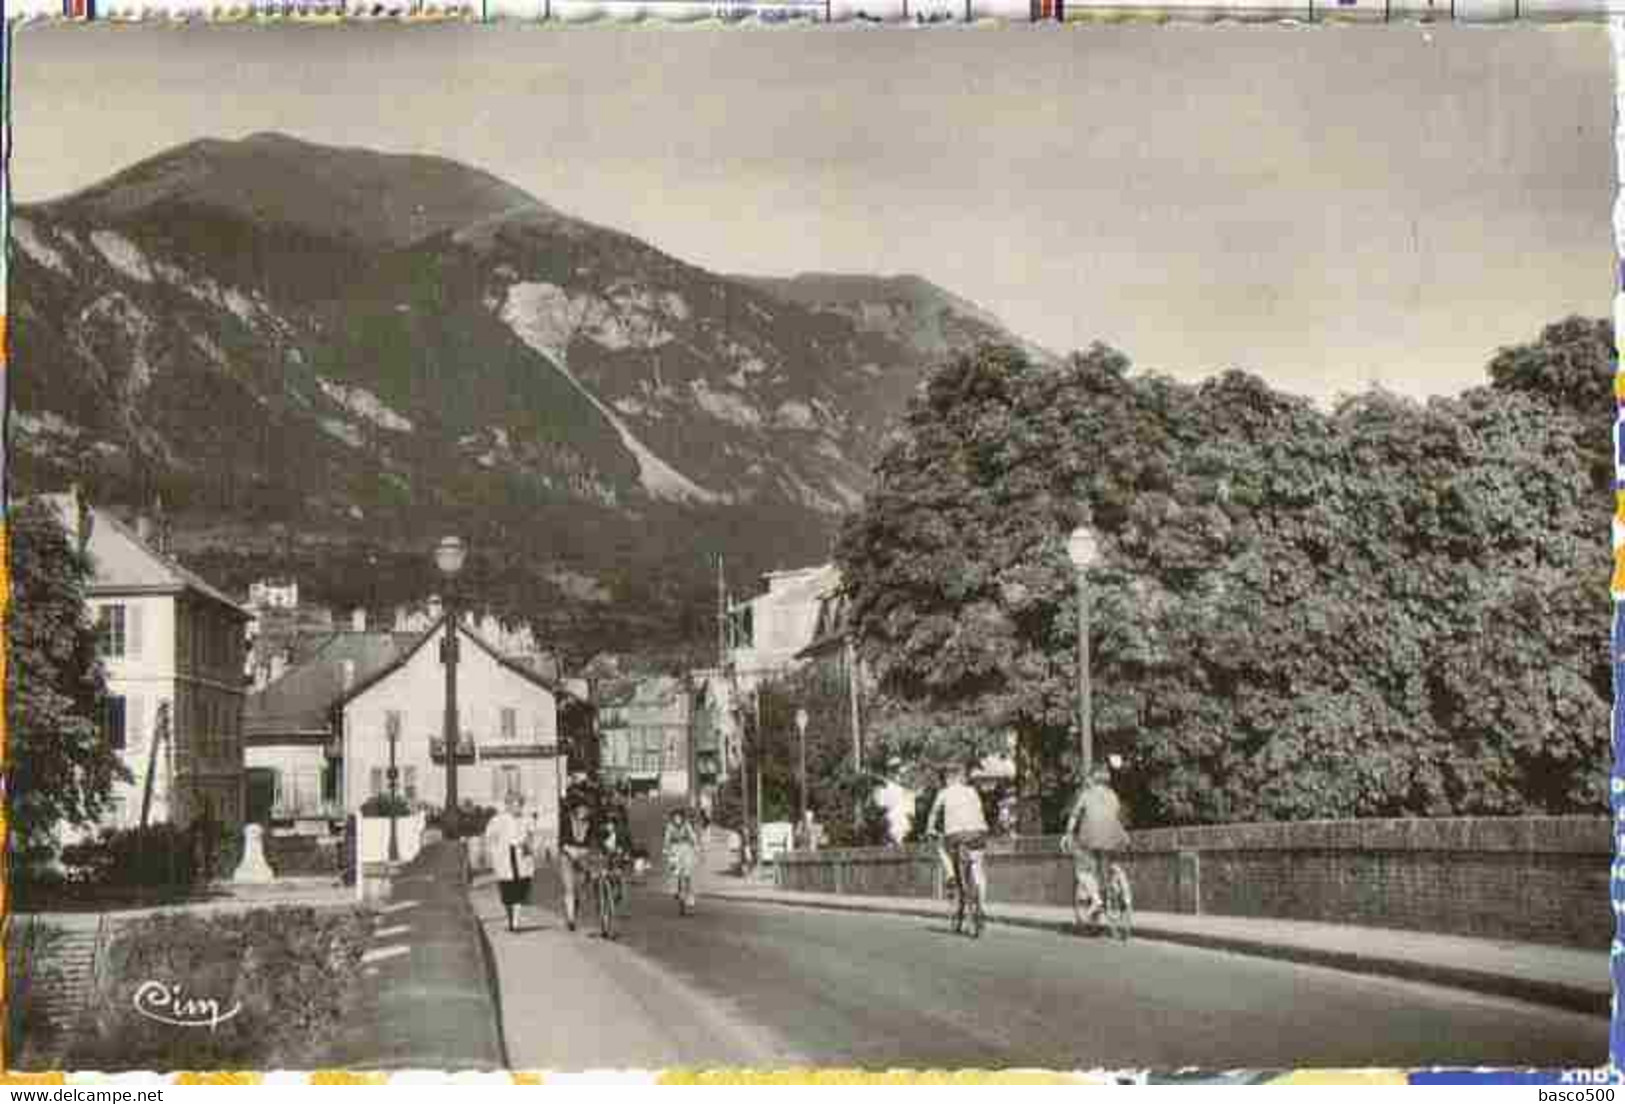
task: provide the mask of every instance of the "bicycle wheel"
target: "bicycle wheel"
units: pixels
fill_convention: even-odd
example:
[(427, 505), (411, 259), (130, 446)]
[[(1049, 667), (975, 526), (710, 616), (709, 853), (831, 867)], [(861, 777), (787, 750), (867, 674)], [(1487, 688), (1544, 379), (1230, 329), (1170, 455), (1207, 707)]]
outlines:
[(1113, 863), (1110, 868), (1106, 899), (1106, 919), (1111, 935), (1126, 942), (1130, 937), (1132, 929), (1132, 888), (1125, 869), (1119, 864)]
[(615, 937), (615, 898), (614, 889), (610, 877), (606, 875), (599, 879), (599, 893), (598, 897), (601, 933), (604, 939), (612, 941)]
[(1073, 900), (1072, 902), (1075, 922), (1079, 931), (1087, 931), (1094, 923), (1093, 911), (1093, 900), (1086, 891), (1086, 884), (1083, 878), (1075, 871)]
[(979, 938), (982, 933), (985, 921), (983, 894), (980, 875), (980, 859), (967, 855), (965, 862), (964, 883), (968, 889), (970, 914), (969, 921), (971, 939)]

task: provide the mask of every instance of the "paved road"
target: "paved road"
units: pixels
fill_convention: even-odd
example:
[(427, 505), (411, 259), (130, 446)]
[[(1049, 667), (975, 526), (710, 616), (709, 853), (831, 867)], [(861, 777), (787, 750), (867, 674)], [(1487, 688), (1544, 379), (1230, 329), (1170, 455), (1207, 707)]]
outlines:
[(1282, 1068), (1463, 1064), (1595, 1066), (1607, 1061), (1607, 1020), (1430, 986), (1149, 941), (1119, 944), (995, 926), (977, 942), (951, 934), (945, 921), (829, 912), (701, 898), (699, 914), (685, 918), (652, 887), (634, 892), (622, 939), (615, 944), (565, 930), (548, 908), (556, 898), (550, 876), (539, 879), (537, 929), (514, 936), (503, 931), (491, 890), (480, 907), (498, 957), (511, 1061), (516, 1068), (572, 1069), (611, 1066), (814, 1064), (827, 1067)]

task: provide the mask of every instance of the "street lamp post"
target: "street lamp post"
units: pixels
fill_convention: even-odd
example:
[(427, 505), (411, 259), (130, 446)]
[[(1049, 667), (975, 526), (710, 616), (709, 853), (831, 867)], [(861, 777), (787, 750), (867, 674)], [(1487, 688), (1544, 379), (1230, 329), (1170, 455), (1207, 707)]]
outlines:
[(1090, 664), (1090, 598), (1087, 572), (1098, 559), (1099, 549), (1092, 530), (1086, 525), (1080, 525), (1071, 533), (1067, 543), (1067, 552), (1075, 571), (1078, 614), (1078, 680), (1080, 751), (1082, 773), (1086, 777), (1092, 765), (1092, 694)]
[(806, 732), (809, 720), (808, 711), (804, 707), (796, 709), (795, 722), (799, 735), (799, 762), (800, 769), (799, 802), (800, 822), (804, 840), (806, 839), (809, 826), (807, 816), (808, 805), (807, 798)]
[(388, 779), (390, 798), (388, 860), (391, 864), (398, 863), (400, 859), (397, 828), (399, 771), (397, 765), (397, 747), (399, 736), (399, 716), (391, 712), (386, 718), (386, 734), (389, 746), (389, 756)]
[(459, 718), (457, 696), (457, 666), (459, 658), (460, 621), (456, 593), (455, 579), (465, 562), (466, 547), (458, 537), (443, 538), (435, 549), (435, 564), (447, 581), (445, 629), (442, 645), (442, 662), (445, 668), (445, 707), (443, 733), (446, 757), (446, 796), (443, 830), (446, 839), (458, 840), (459, 824), (458, 767)]

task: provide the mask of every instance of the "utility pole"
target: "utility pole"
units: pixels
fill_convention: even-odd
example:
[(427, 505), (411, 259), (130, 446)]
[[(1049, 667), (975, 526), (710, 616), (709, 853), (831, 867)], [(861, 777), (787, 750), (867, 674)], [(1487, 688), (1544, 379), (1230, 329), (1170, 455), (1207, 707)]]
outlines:
[[(847, 672), (854, 759), (854, 769), (861, 776), (863, 768), (862, 761), (861, 724), (859, 699), (860, 691), (860, 677), (858, 653), (851, 632), (847, 631), (844, 644)], [(855, 802), (854, 817), (854, 827), (861, 832), (862, 824), (863, 796), (861, 792)]]

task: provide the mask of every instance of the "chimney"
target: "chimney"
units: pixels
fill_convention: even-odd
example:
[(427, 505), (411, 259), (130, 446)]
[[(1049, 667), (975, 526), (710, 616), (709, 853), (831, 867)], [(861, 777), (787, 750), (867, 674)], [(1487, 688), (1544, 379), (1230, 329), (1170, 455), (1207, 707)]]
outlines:
[(159, 495), (154, 498), (154, 511), (156, 520), (153, 526), (156, 542), (155, 547), (159, 554), (166, 556), (170, 554), (170, 522), (164, 509), (163, 498)]
[(352, 628), (354, 632), (360, 633), (367, 631), (367, 611), (363, 608), (356, 608), (352, 614)]
[(64, 519), (64, 527), (69, 529), (77, 550), (82, 555), (87, 551), (94, 527), (95, 517), (92, 507), (80, 484), (76, 482), (71, 485), (69, 493), (69, 516)]

